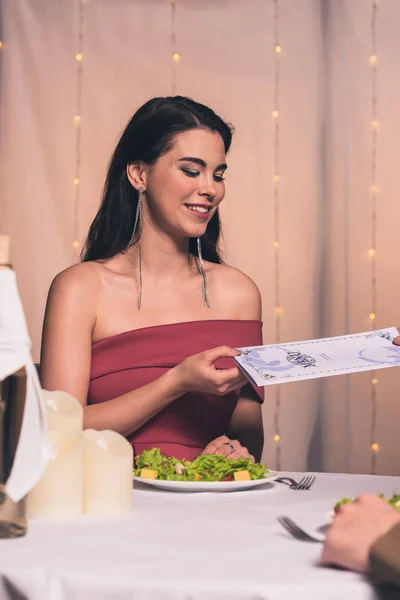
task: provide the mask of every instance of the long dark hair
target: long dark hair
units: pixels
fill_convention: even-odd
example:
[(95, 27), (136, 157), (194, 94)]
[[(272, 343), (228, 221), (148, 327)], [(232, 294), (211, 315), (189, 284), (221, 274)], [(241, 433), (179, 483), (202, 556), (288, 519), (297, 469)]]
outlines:
[[(101, 205), (90, 227), (87, 239), (82, 251), (82, 262), (110, 258), (123, 251), (128, 247), (133, 229), (138, 200), (138, 192), (129, 182), (126, 171), (127, 164), (142, 161), (147, 164), (154, 164), (156, 160), (172, 148), (175, 136), (180, 133), (197, 128), (203, 128), (220, 134), (223, 140), (226, 154), (230, 149), (233, 129), (209, 108), (185, 96), (154, 98), (144, 104), (133, 116), (126, 127), (117, 145), (110, 162), (103, 192)], [(201, 239), (201, 246), (203, 258), (214, 263), (222, 263), (218, 247), (220, 233), (220, 223), (218, 209), (208, 224), (206, 232)], [(197, 239), (189, 238), (189, 252), (198, 256)]]

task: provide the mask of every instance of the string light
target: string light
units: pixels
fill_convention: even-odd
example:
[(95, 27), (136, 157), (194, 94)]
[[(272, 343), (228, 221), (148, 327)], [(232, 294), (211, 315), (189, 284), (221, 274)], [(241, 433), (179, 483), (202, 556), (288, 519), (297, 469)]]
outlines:
[(177, 85), (177, 63), (180, 61), (181, 57), (177, 50), (176, 33), (176, 0), (169, 0), (170, 6), (170, 22), (171, 38), (170, 42), (171, 46), (171, 53), (172, 57), (171, 66), (171, 87), (172, 95), (176, 95)]
[[(377, 221), (377, 197), (379, 192), (379, 188), (377, 184), (377, 170), (378, 132), (380, 125), (378, 117), (377, 75), (378, 71), (377, 34), (377, 0), (372, 0), (371, 35), (371, 54), (369, 58), (369, 62), (373, 67), (371, 70), (371, 89), (372, 93), (371, 102), (371, 123), (372, 127), (370, 171), (371, 213), (371, 245), (368, 253), (370, 258), (371, 280), (371, 310), (369, 317), (372, 329), (376, 329), (377, 296), (376, 263)], [(371, 458), (371, 473), (375, 475), (376, 469), (376, 454), (379, 449), (379, 445), (376, 441), (377, 409), (377, 379), (374, 371), (372, 374), (370, 395), (371, 407), (371, 427), (370, 436)]]
[[(280, 119), (278, 119), (280, 112), (280, 60), (282, 48), (280, 44), (280, 0), (274, 0), (274, 76), (273, 99), (273, 108), (272, 115), (274, 120), (273, 133), (273, 146), (274, 174), (273, 178), (274, 216), (274, 236), (273, 240), (274, 256), (274, 283), (275, 309), (275, 342), (279, 344), (281, 337), (281, 321), (283, 314), (283, 310), (281, 306), (280, 291), (280, 254), (279, 250), (280, 246)], [(275, 442), (276, 462), (276, 469), (281, 470), (281, 444), (280, 423), (281, 401), (281, 385), (275, 386), (275, 400), (273, 422), (274, 431), (273, 440)]]
[(0, 48), (3, 48), (3, 43), (4, 42), (0, 41)]
[(83, 38), (84, 34), (84, 8), (85, 0), (78, 0), (78, 23), (77, 46), (77, 52), (75, 56), (77, 67), (76, 75), (77, 79), (76, 88), (76, 110), (73, 119), (76, 127), (75, 134), (75, 175), (73, 179), (75, 190), (73, 206), (73, 240), (72, 245), (74, 252), (73, 260), (78, 260), (79, 249), (81, 245), (79, 241), (79, 215), (81, 191), (81, 123), (82, 87), (83, 51), (84, 42)]

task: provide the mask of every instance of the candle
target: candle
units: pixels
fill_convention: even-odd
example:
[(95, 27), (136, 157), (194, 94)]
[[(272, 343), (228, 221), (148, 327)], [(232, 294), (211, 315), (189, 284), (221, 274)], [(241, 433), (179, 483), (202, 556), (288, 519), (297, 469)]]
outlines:
[(46, 409), (48, 425), (48, 431), (56, 431), (60, 433), (73, 434), (80, 434), (83, 429), (83, 407), (74, 397), (67, 393), (62, 391), (51, 391), (43, 390), (43, 398)]
[(10, 236), (6, 235), (1, 235), (0, 233), (0, 265), (6, 265), (10, 264)]
[(49, 437), (53, 452), (52, 457), (42, 477), (27, 497), (27, 512), (28, 518), (60, 519), (68, 519), (82, 514), (83, 500), (83, 440), (82, 436), (83, 422), (83, 407), (77, 400), (67, 393), (60, 391), (49, 391), (43, 390), (43, 400), (46, 408)]
[(84, 444), (84, 499), (83, 504), (85, 513), (98, 516), (117, 517), (124, 517), (132, 512), (133, 461), (133, 448), (122, 435), (110, 430), (100, 431), (90, 429), (83, 432)]
[(83, 485), (82, 460), (83, 439), (81, 435), (54, 432), (49, 432), (49, 439), (53, 449), (53, 456), (39, 481), (27, 496), (27, 516), (32, 519), (37, 518), (59, 520), (73, 518), (82, 514)]

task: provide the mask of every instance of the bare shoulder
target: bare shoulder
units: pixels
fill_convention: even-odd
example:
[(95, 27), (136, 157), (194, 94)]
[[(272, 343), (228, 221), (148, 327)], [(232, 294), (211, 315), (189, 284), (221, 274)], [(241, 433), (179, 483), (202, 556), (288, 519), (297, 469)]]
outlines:
[(66, 294), (70, 296), (81, 293), (92, 297), (98, 293), (101, 285), (101, 272), (103, 267), (97, 263), (93, 262), (86, 262), (74, 265), (59, 273), (53, 280), (50, 289), (50, 294)]
[(90, 336), (96, 322), (98, 297), (101, 289), (101, 265), (91, 262), (74, 265), (68, 268), (57, 275), (52, 282), (48, 295), (43, 326), (42, 348), (52, 348), (54, 340), (63, 339), (62, 344), (67, 344), (66, 340), (72, 336), (81, 340), (88, 339), (90, 345)]
[(87, 262), (74, 265), (59, 273), (54, 279), (50, 287), (46, 306), (45, 325), (49, 318), (65, 319), (78, 322), (82, 319), (93, 327), (96, 320), (98, 299), (100, 295), (102, 284), (102, 274), (103, 266), (94, 262)]
[(227, 265), (213, 265), (210, 269), (210, 274), (212, 273), (213, 286), (219, 302), (228, 308), (236, 318), (261, 320), (261, 297), (259, 289), (253, 280), (248, 276), (238, 269)]

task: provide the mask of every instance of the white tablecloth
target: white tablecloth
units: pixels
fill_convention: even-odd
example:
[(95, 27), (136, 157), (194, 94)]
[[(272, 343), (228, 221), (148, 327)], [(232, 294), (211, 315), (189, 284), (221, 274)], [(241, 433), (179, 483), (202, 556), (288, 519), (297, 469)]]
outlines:
[(271, 484), (249, 491), (226, 494), (181, 494), (160, 491), (137, 484), (133, 493), (133, 518), (117, 521), (102, 521), (84, 517), (78, 521), (63, 523), (29, 522), (29, 534), (24, 538), (0, 541), (0, 598), (18, 600), (268, 600), (368, 600), (379, 597), (400, 598), (400, 590), (382, 595), (358, 574), (319, 567), (318, 560), (322, 545), (296, 541), (275, 520), (278, 515), (287, 514), (308, 528), (317, 528), (325, 523), (326, 514), (339, 498), (367, 492), (391, 494), (400, 488), (400, 478), (326, 474), (319, 474), (311, 491), (292, 491), (282, 484)]

